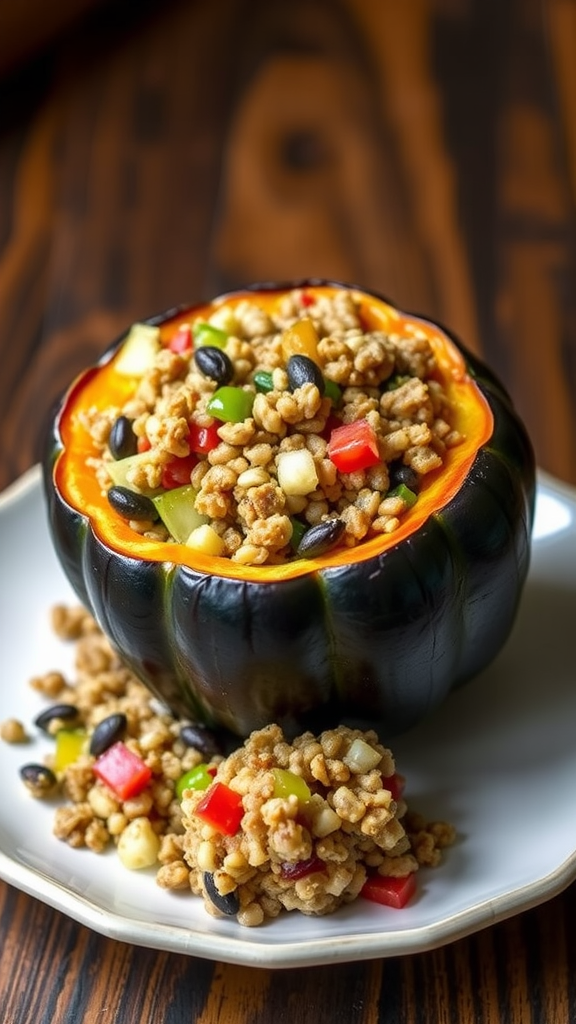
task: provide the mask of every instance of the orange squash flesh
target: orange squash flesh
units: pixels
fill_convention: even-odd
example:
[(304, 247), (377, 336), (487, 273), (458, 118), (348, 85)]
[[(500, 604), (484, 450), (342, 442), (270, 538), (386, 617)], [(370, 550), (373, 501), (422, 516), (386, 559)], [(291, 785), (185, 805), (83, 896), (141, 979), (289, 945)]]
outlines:
[[(446, 451), (443, 467), (426, 477), (416, 503), (404, 514), (396, 531), (371, 538), (352, 548), (340, 548), (316, 559), (297, 559), (281, 565), (243, 566), (224, 558), (203, 555), (182, 544), (164, 543), (145, 538), (134, 532), (122, 518), (112, 513), (108, 501), (86, 460), (98, 454), (79, 414), (93, 407), (100, 409), (122, 406), (134, 391), (136, 381), (115, 371), (115, 363), (119, 350), (105, 363), (82, 374), (71, 386), (64, 400), (58, 421), (63, 447), (54, 469), (56, 486), (70, 506), (89, 518), (96, 535), (118, 553), (137, 559), (174, 563), (219, 576), (263, 582), (299, 577), (324, 567), (336, 567), (371, 559), (401, 542), (421, 527), (430, 516), (447, 505), (462, 487), (478, 451), (493, 436), (493, 416), (488, 402), (467, 370), (465, 360), (459, 349), (439, 327), (422, 319), (404, 314), (381, 300), (352, 289), (354, 298), (359, 301), (362, 321), (366, 328), (398, 333), (424, 332), (435, 353), (439, 375), (454, 411), (453, 427), (463, 436), (462, 443)], [(211, 303), (180, 312), (160, 326), (161, 342), (166, 345), (181, 324), (194, 320), (205, 321), (220, 305), (234, 306), (246, 300), (256, 302), (268, 311), (275, 307), (284, 293), (279, 291), (233, 293)], [(340, 289), (328, 285), (309, 288), (314, 294), (334, 295)]]

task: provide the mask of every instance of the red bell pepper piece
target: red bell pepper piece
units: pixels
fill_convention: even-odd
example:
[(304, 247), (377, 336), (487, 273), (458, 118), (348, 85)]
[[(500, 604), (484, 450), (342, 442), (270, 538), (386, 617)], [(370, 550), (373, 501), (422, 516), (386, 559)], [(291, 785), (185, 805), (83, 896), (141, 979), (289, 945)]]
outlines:
[(195, 815), (224, 835), (234, 835), (239, 829), (244, 813), (241, 795), (220, 782), (214, 782), (207, 790), (195, 809)]
[(214, 422), (207, 426), (200, 426), (194, 423), (190, 423), (189, 438), (189, 443), (191, 451), (199, 454), (206, 454), (214, 448), (221, 442), (217, 432), (221, 424)]
[(407, 904), (414, 894), (417, 886), (415, 872), (406, 876), (395, 877), (389, 876), (381, 876), (377, 874), (369, 876), (362, 888), (360, 895), (373, 902), (396, 909), (401, 909)]
[(174, 353), (181, 354), (192, 349), (193, 345), (191, 328), (189, 324), (182, 324), (176, 333), (171, 339), (167, 347)]
[(148, 438), (144, 435), (139, 437), (137, 443), (137, 451), (140, 453), (147, 451), (151, 449), (151, 443)]
[(190, 483), (191, 473), (198, 461), (196, 455), (192, 453), (187, 456), (173, 459), (166, 463), (162, 468), (161, 481), (162, 487), (167, 490), (186, 485)]
[(94, 774), (111, 789), (120, 799), (125, 800), (137, 795), (144, 789), (152, 776), (152, 771), (139, 756), (127, 747), (122, 741), (118, 741), (101, 754), (93, 766)]
[(396, 773), (391, 776), (382, 778), (382, 783), (384, 788), (391, 792), (392, 798), (394, 801), (398, 801), (402, 797), (405, 787), (406, 781), (404, 777), (398, 773)]
[(328, 444), (328, 456), (341, 473), (351, 473), (375, 465), (380, 461), (380, 457), (377, 438), (374, 430), (367, 420), (363, 419), (349, 423), (343, 424), (332, 430)]

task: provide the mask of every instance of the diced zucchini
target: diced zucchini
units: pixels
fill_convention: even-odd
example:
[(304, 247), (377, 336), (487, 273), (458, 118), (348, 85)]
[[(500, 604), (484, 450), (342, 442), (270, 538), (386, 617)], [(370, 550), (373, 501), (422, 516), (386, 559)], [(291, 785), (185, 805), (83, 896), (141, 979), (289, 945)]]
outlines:
[(195, 507), (195, 500), (197, 492), (190, 484), (168, 490), (154, 497), (153, 500), (159, 515), (172, 537), (179, 543), (186, 543), (192, 532), (198, 527), (208, 522), (208, 517), (198, 513)]
[(131, 328), (123, 344), (115, 363), (115, 368), (118, 373), (127, 376), (141, 376), (154, 365), (155, 358), (161, 346), (160, 339), (160, 327), (139, 323), (135, 323)]
[(215, 327), (221, 329), (228, 335), (237, 335), (240, 329), (240, 326), (234, 309), (226, 304), (217, 308), (211, 315), (208, 322)]
[[(132, 481), (129, 477), (131, 472), (138, 468), (139, 464), (150, 460), (149, 452), (140, 452), (119, 460), (107, 462), (105, 466), (114, 485), (127, 487), (132, 489), (136, 489)], [(155, 493), (148, 490), (144, 492), (148, 494)]]

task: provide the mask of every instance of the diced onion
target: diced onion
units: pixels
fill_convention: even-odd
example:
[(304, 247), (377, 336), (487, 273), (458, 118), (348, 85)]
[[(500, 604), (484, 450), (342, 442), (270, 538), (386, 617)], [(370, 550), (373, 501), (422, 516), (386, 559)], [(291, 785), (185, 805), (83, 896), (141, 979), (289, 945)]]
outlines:
[(376, 767), (381, 760), (381, 754), (362, 739), (357, 737), (352, 743), (348, 751), (342, 759), (354, 774), (361, 774), (369, 771)]
[(278, 453), (277, 462), (278, 483), (285, 494), (301, 496), (308, 494), (315, 490), (319, 482), (315, 463), (311, 452), (306, 448)]

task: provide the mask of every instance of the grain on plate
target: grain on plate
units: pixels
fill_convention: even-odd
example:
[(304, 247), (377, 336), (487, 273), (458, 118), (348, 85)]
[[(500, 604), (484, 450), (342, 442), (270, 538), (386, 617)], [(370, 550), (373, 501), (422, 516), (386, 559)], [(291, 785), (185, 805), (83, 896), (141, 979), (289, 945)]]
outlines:
[[(31, 686), (58, 707), (75, 707), (78, 715), (72, 726), (86, 736), (78, 755), (59, 770), (52, 753), (38, 766), (53, 774), (53, 786), (29, 786), (34, 796), (54, 799), (54, 836), (73, 847), (100, 853), (114, 847), (126, 868), (154, 868), (158, 885), (168, 890), (185, 890), (202, 896), (209, 914), (233, 914), (242, 925), (255, 926), (287, 909), (318, 915), (330, 913), (359, 895), (368, 873), (404, 877), (424, 865), (437, 865), (443, 848), (454, 841), (454, 828), (445, 822), (427, 822), (407, 808), (392, 753), (379, 743), (376, 734), (341, 726), (314, 737), (310, 732), (289, 741), (276, 724), (256, 732), (227, 756), (218, 752), (217, 738), (204, 726), (174, 719), (123, 664), (88, 613), (83, 608), (58, 605), (52, 611), (52, 627), (61, 638), (75, 642), (75, 667), (70, 676), (51, 670), (30, 680)], [(125, 717), (124, 745), (149, 768), (149, 780), (138, 793), (123, 800), (94, 773), (98, 758), (89, 752), (90, 737), (109, 716)], [(209, 773), (209, 784), (233, 793), (241, 804), (239, 826), (229, 833), (198, 815), (199, 803), (211, 790), (177, 789), (184, 774), (203, 765)], [(46, 731), (57, 739), (61, 729), (69, 734), (71, 721), (44, 715)], [(4, 741), (22, 743), (22, 733), (34, 734), (21, 723), (2, 730)]]

